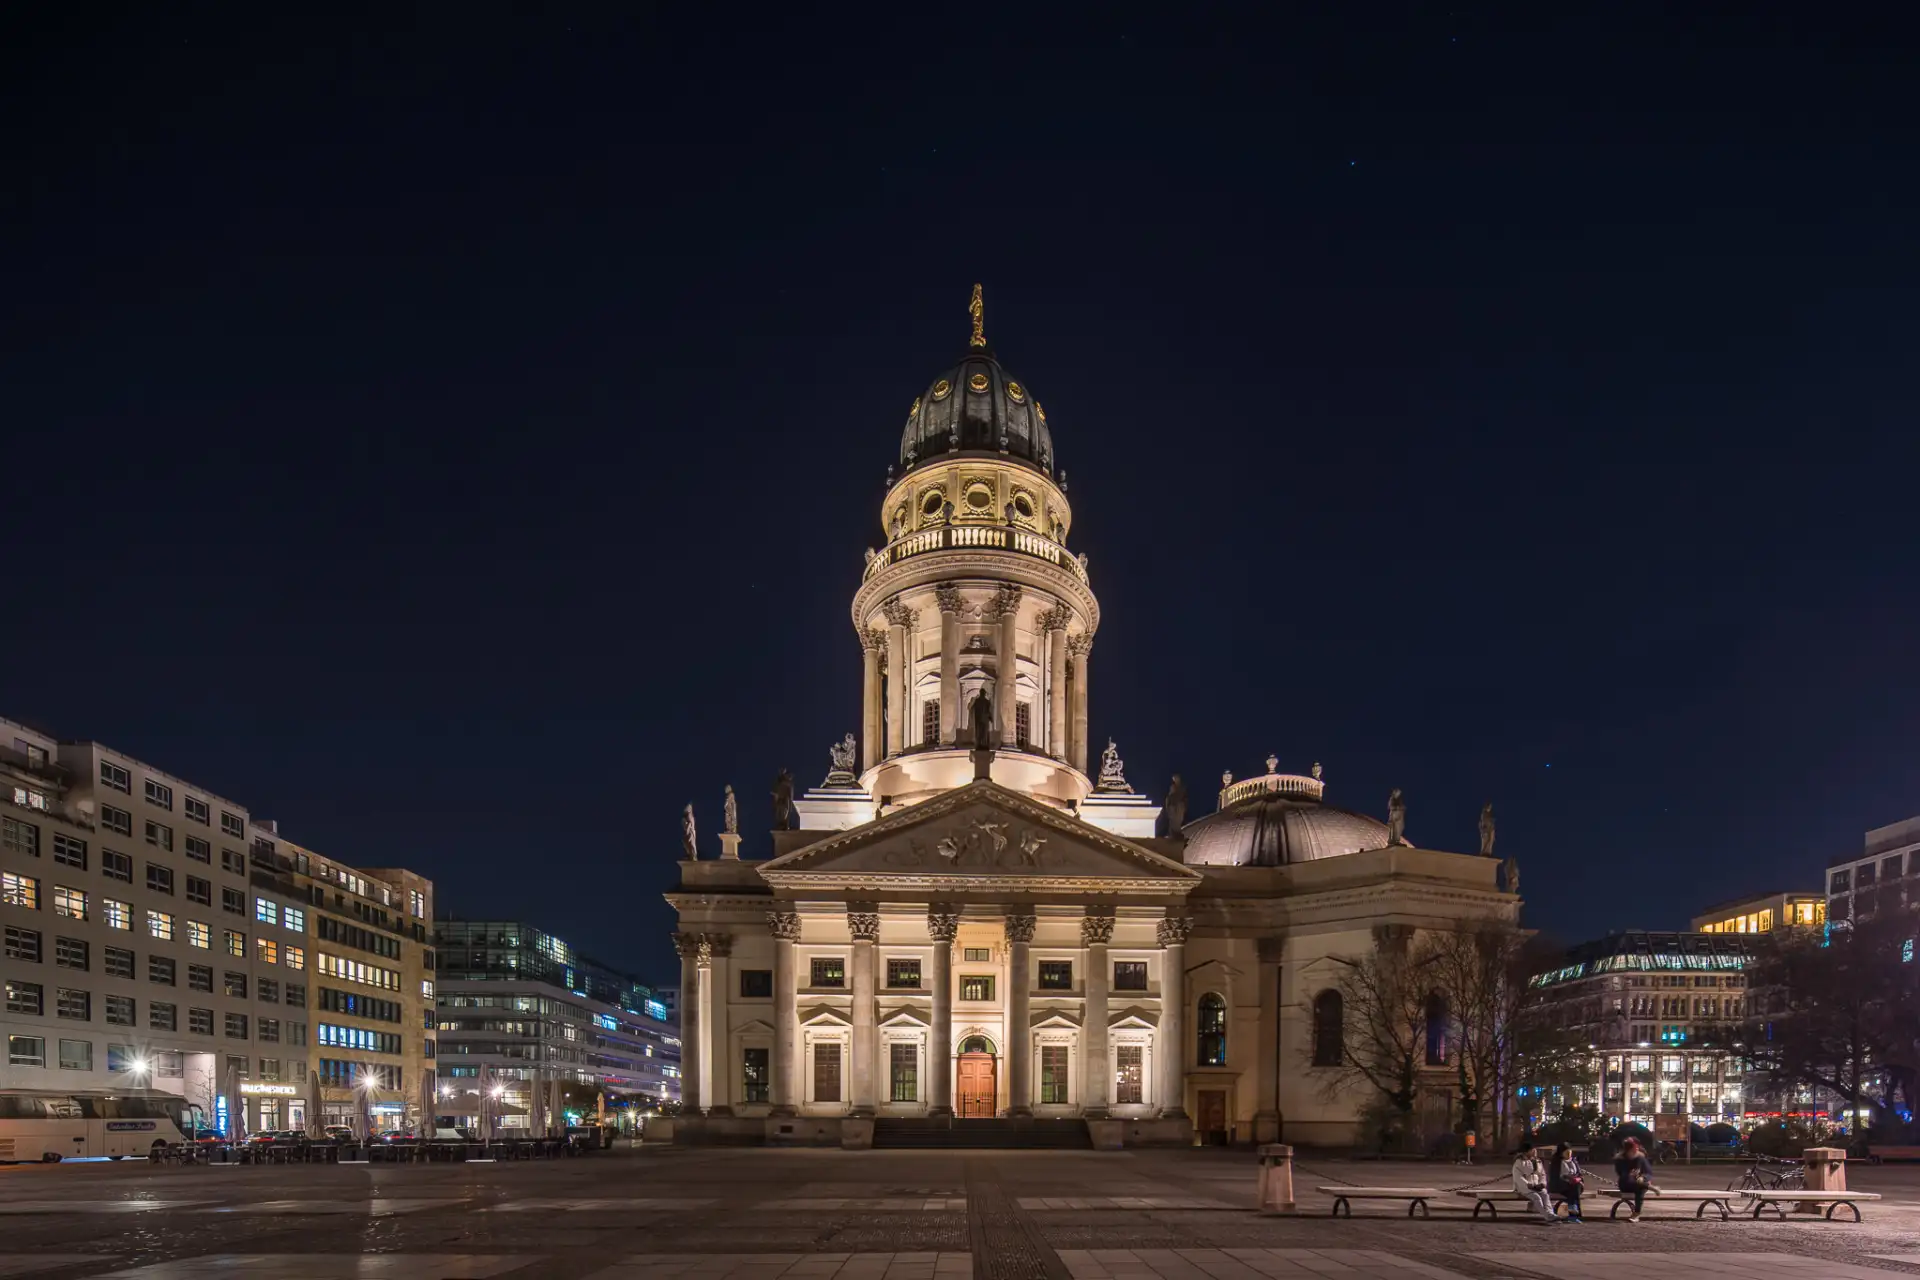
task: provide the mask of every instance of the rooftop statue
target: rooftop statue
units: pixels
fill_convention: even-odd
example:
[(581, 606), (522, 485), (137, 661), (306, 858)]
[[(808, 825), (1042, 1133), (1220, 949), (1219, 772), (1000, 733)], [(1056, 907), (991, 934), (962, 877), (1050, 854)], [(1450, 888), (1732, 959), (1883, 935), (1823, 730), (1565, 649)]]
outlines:
[(851, 783), (854, 779), (853, 771), (857, 753), (856, 740), (852, 733), (848, 733), (841, 742), (830, 745), (831, 768), (827, 778), (827, 785), (843, 785)]
[(724, 830), (726, 834), (738, 835), (738, 812), (737, 801), (733, 788), (726, 784), (723, 804)]
[(1126, 792), (1131, 790), (1124, 776), (1124, 763), (1120, 757), (1114, 740), (1110, 738), (1102, 754), (1096, 790)]
[(1481, 855), (1491, 857), (1494, 853), (1496, 831), (1492, 803), (1488, 802), (1483, 808), (1478, 825)]
[(992, 709), (984, 690), (977, 693), (971, 703), (969, 709), (973, 745), (976, 750), (989, 749), (992, 745)]
[(1388, 845), (1406, 845), (1410, 843), (1405, 836), (1406, 814), (1405, 804), (1401, 789), (1395, 787), (1391, 792), (1388, 804)]
[(682, 833), (683, 857), (687, 860), (697, 860), (696, 826), (693, 806), (689, 803), (683, 808)]
[(783, 768), (777, 776), (771, 794), (773, 803), (774, 823), (773, 829), (782, 831), (791, 829), (791, 810), (793, 790), (792, 776), (789, 770)]
[(1162, 809), (1166, 819), (1166, 833), (1168, 838), (1179, 838), (1184, 825), (1188, 802), (1186, 788), (1180, 775), (1174, 774)]

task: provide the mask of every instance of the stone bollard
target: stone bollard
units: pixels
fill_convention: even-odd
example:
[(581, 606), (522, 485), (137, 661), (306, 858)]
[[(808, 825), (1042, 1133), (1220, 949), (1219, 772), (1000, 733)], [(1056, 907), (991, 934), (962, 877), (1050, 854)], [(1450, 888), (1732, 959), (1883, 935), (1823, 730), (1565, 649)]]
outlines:
[[(1805, 1186), (1808, 1191), (1847, 1191), (1845, 1161), (1847, 1152), (1841, 1148), (1815, 1147), (1803, 1151)], [(1797, 1202), (1795, 1211), (1801, 1213), (1819, 1213), (1818, 1205), (1815, 1200)]]
[(1296, 1208), (1293, 1186), (1293, 1147), (1285, 1144), (1265, 1144), (1258, 1147), (1260, 1166), (1258, 1189), (1258, 1208), (1262, 1213), (1291, 1211)]

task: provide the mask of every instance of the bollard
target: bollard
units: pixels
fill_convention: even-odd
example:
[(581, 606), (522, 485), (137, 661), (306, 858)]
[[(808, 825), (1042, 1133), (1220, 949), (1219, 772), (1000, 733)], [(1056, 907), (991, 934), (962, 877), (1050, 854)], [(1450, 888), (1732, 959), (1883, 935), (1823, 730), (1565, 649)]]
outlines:
[(1263, 1144), (1258, 1149), (1260, 1168), (1258, 1190), (1258, 1208), (1262, 1213), (1295, 1210), (1292, 1163), (1293, 1147), (1283, 1144)]
[[(1808, 1191), (1847, 1191), (1845, 1163), (1846, 1150), (1839, 1148), (1815, 1147), (1803, 1151), (1805, 1186)], [(1795, 1211), (1801, 1213), (1819, 1213), (1818, 1204), (1813, 1200), (1796, 1202)]]

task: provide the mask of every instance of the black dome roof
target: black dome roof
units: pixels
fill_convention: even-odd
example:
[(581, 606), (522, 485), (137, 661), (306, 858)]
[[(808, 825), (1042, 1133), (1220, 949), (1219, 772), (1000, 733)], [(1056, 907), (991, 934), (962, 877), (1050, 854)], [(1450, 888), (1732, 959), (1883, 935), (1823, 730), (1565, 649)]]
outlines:
[(1025, 384), (1009, 376), (988, 347), (971, 349), (959, 362), (937, 375), (914, 403), (902, 434), (899, 463), (905, 471), (957, 452), (992, 453), (1025, 463), (1051, 476), (1056, 468), (1053, 445), (1043, 409)]

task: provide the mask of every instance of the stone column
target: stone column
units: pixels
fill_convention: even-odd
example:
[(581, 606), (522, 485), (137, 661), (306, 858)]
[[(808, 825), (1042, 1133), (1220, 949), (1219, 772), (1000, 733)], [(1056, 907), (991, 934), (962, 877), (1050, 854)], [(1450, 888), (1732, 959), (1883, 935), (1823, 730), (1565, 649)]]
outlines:
[(878, 763), (884, 751), (884, 723), (881, 668), (882, 654), (887, 644), (887, 633), (876, 627), (861, 632), (863, 660), (862, 747), (861, 761), (863, 772)]
[(955, 1062), (952, 1041), (952, 1005), (953, 997), (952, 952), (960, 916), (951, 905), (934, 903), (929, 909), (928, 928), (932, 945), (931, 998), (931, 1020), (928, 1055), (928, 1070), (930, 1077), (929, 1116), (942, 1118), (951, 1116)]
[(1047, 685), (1048, 701), (1046, 751), (1057, 759), (1065, 760), (1068, 756), (1067, 659), (1067, 637), (1065, 629), (1071, 618), (1071, 611), (1065, 606), (1058, 606), (1042, 616), (1040, 621), (1046, 641), (1048, 669)]
[(794, 969), (795, 944), (800, 936), (800, 917), (793, 909), (767, 911), (768, 926), (775, 939), (774, 997), (775, 1040), (772, 1069), (772, 1115), (791, 1116), (796, 1114), (800, 1096), (798, 1071), (795, 1059), (797, 1003), (797, 981)]
[(1091, 908), (1081, 923), (1081, 940), (1084, 951), (1084, 1011), (1082, 1037), (1083, 1075), (1081, 1091), (1082, 1113), (1089, 1118), (1101, 1118), (1107, 1115), (1112, 1095), (1113, 1072), (1109, 1049), (1109, 991), (1111, 975), (1108, 952), (1115, 921), (1112, 914), (1094, 914), (1098, 911), (1111, 912), (1109, 908)]
[(1084, 633), (1069, 639), (1073, 679), (1071, 745), (1070, 761), (1083, 775), (1088, 770), (1088, 733), (1089, 721), (1088, 674), (1092, 637)]
[(999, 742), (1002, 747), (1014, 747), (1017, 741), (1017, 621), (1022, 592), (1018, 586), (1002, 584), (996, 603), (1000, 625), (996, 659), (996, 710), (998, 718)]
[(702, 1008), (701, 1019), (704, 1042), (701, 1055), (702, 1076), (702, 1100), (709, 1115), (730, 1116), (734, 1066), (730, 1052), (730, 1020), (728, 1016), (728, 984), (730, 972), (731, 935), (723, 933), (702, 934), (703, 944), (699, 960)]
[(672, 941), (681, 959), (680, 1023), (681, 1055), (680, 1061), (682, 1114), (692, 1116), (701, 1115), (701, 1050), (703, 1026), (700, 1014), (700, 953), (704, 944), (701, 934), (675, 931)]
[(1256, 1144), (1279, 1142), (1281, 1117), (1278, 1096), (1280, 1054), (1281, 966), (1284, 948), (1284, 938), (1272, 937), (1257, 940), (1257, 965), (1259, 1012), (1256, 1072), (1257, 1089), (1254, 1125)]
[(887, 604), (884, 611), (889, 623), (886, 660), (888, 689), (886, 739), (888, 756), (897, 755), (906, 748), (907, 708), (909, 703), (911, 676), (907, 652), (915, 612), (895, 601)]
[(1157, 935), (1162, 951), (1162, 979), (1160, 1033), (1157, 1049), (1158, 1085), (1161, 1118), (1187, 1119), (1184, 1107), (1184, 1081), (1187, 1052), (1184, 1036), (1185, 982), (1184, 945), (1191, 933), (1192, 922), (1190, 917), (1170, 916), (1159, 921)]
[(875, 1105), (875, 1061), (877, 1054), (877, 1021), (875, 964), (879, 925), (878, 904), (849, 902), (847, 913), (848, 926), (853, 938), (852, 973), (852, 1040), (851, 1085), (852, 1115), (872, 1116)]
[(955, 744), (964, 709), (960, 705), (958, 666), (960, 635), (960, 618), (963, 602), (958, 588), (943, 583), (935, 589), (940, 612), (941, 628), (939, 745)]
[(1006, 937), (1009, 944), (1007, 1053), (1009, 1088), (1009, 1115), (1028, 1118), (1032, 1113), (1032, 1080), (1030, 994), (1032, 979), (1030, 972), (1029, 951), (1037, 923), (1035, 914), (1008, 914), (1005, 923)]

